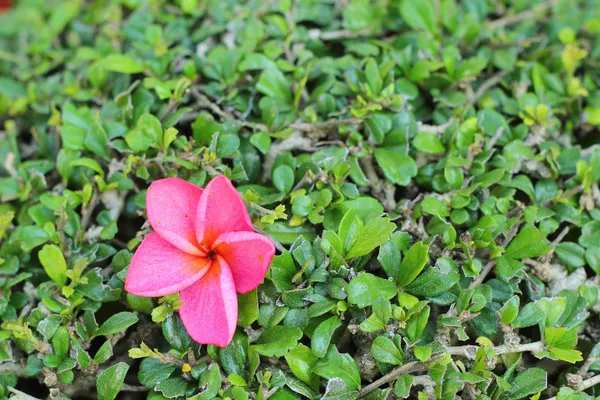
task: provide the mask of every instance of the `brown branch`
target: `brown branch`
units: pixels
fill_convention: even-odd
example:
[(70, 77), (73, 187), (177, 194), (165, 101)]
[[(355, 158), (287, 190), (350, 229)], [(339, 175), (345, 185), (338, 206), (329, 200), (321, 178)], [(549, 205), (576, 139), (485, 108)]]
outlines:
[(534, 18), (539, 14), (546, 12), (557, 4), (558, 4), (558, 0), (552, 0), (545, 3), (535, 6), (531, 9), (517, 14), (507, 16), (491, 21), (486, 22), (485, 25), (488, 28), (492, 30), (512, 25)]
[(566, 199), (576, 194), (580, 193), (584, 191), (584, 186), (582, 185), (578, 185), (564, 192), (558, 196), (556, 196), (547, 200), (542, 203), (542, 207), (547, 207), (551, 205), (555, 199), (559, 198), (560, 199)]
[(15, 363), (2, 363), (4, 364), (0, 364), (0, 375), (5, 374), (13, 374), (19, 376), (24, 376), (24, 374), (25, 368), (19, 364)]
[(429, 367), (428, 366), (438, 360), (444, 356), (444, 354), (440, 354), (433, 357), (428, 361), (424, 362), (418, 362), (416, 361), (410, 362), (395, 369), (386, 375), (379, 379), (366, 386), (360, 390), (359, 397), (365, 396), (367, 394), (385, 384), (393, 381), (403, 375), (425, 370)]
[(489, 261), (488, 262), (484, 267), (481, 272), (474, 281), (473, 280), (469, 286), (469, 290), (481, 284), (492, 270), (495, 266), (497, 262), (498, 261), (494, 259)]
[(488, 90), (495, 86), (507, 75), (513, 71), (511, 70), (502, 70), (495, 74), (485, 81), (479, 86), (477, 90), (469, 100), (469, 104), (473, 104), (477, 102)]
[(318, 29), (313, 29), (308, 31), (308, 36), (310, 40), (319, 40), (327, 41), (342, 40), (369, 37), (372, 33), (372, 29), (367, 29), (359, 31), (344, 30), (330, 31), (322, 31)]
[(325, 130), (345, 125), (356, 125), (360, 124), (364, 120), (361, 118), (348, 118), (346, 119), (334, 119), (322, 122), (316, 123), (307, 123), (303, 122), (293, 123), (289, 126), (293, 129), (302, 131), (313, 132)]
[[(597, 375), (593, 377), (585, 380), (581, 383), (577, 389), (579, 390), (577, 391), (582, 391), (592, 387), (596, 385), (596, 384), (600, 384), (600, 375)], [(546, 400), (556, 400), (556, 397), (552, 397), (548, 399)]]

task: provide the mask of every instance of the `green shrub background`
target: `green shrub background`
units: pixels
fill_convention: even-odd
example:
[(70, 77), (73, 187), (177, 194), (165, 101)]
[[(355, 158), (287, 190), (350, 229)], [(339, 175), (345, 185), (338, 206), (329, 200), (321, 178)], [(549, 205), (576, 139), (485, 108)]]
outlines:
[[(343, 0), (204, 1), (200, 0), (21, 0), (0, 22), (0, 399), (25, 393), (36, 398), (65, 398), (236, 399), (431, 399), (592, 399), (600, 389), (600, 332), (598, 296), (600, 259), (600, 2), (596, 0)], [(134, 250), (149, 230), (145, 217), (145, 191), (153, 180), (175, 175), (201, 186), (220, 173), (229, 176), (243, 195), (257, 230), (270, 236), (279, 248), (266, 280), (257, 290), (239, 297), (240, 315), (233, 344), (223, 349), (193, 344), (179, 320), (177, 295), (156, 300), (124, 293), (123, 281)]]

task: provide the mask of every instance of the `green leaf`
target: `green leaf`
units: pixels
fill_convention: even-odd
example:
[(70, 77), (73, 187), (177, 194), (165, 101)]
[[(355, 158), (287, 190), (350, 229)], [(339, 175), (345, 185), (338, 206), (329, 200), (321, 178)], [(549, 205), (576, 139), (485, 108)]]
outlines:
[(120, 312), (115, 314), (103, 323), (94, 334), (94, 336), (106, 336), (121, 332), (125, 330), (132, 325), (138, 322), (138, 317), (134, 314), (130, 312)]
[(159, 383), (155, 388), (155, 390), (161, 393), (165, 398), (170, 399), (181, 397), (184, 395), (187, 387), (187, 381), (182, 378), (178, 377), (172, 377)]
[(348, 301), (352, 304), (356, 304), (358, 307), (363, 308), (371, 305), (379, 298), (384, 298), (389, 300), (397, 294), (397, 290), (395, 284), (387, 280), (368, 273), (363, 273), (352, 279), (347, 287), (348, 297)]
[(314, 373), (324, 378), (329, 379), (340, 378), (352, 389), (360, 389), (361, 379), (355, 360), (348, 354), (340, 354), (335, 346), (331, 345), (325, 357), (317, 362), (314, 366)]
[(413, 140), (413, 146), (418, 150), (427, 153), (432, 153), (432, 154), (445, 152), (445, 148), (439, 138), (435, 134), (428, 132), (421, 132), (417, 134)]
[(318, 360), (313, 353), (310, 348), (300, 343), (286, 354), (285, 355), (285, 359), (293, 374), (297, 376), (299, 379), (308, 384), (312, 383), (313, 372), (312, 371), (314, 365)]
[(403, 362), (403, 356), (400, 350), (396, 346), (389, 338), (383, 336), (379, 336), (372, 342), (371, 349), (371, 353), (374, 359), (381, 362), (390, 364), (395, 365), (401, 365)]
[(537, 324), (544, 319), (544, 313), (533, 303), (527, 303), (519, 312), (517, 317), (513, 323), (513, 327), (518, 328), (522, 328), (532, 326)]
[(508, 395), (511, 400), (521, 399), (539, 393), (547, 387), (547, 373), (543, 370), (539, 368), (531, 368), (516, 375), (515, 379), (512, 383), (512, 387)]
[(442, 257), (437, 259), (435, 267), (428, 268), (421, 274), (406, 288), (409, 293), (419, 296), (431, 297), (435, 297), (440, 295), (447, 291), (459, 281), (460, 277), (457, 266), (455, 264), (450, 258)]
[(90, 158), (84, 157), (77, 159), (70, 162), (70, 166), (73, 167), (77, 166), (86, 167), (95, 171), (96, 172), (102, 177), (104, 176), (104, 172), (102, 168), (99, 163), (95, 160)]
[(432, 352), (432, 348), (428, 346), (414, 346), (413, 349), (415, 356), (419, 361), (424, 362), (429, 360), (431, 356)]
[(514, 322), (517, 317), (519, 312), (520, 298), (516, 295), (514, 295), (506, 302), (500, 310), (501, 320), (502, 324), (508, 325)]
[(294, 185), (294, 171), (290, 166), (286, 165), (279, 165), (273, 170), (272, 181), (273, 179), (273, 184), (280, 192), (285, 193), (289, 193)]
[(600, 238), (600, 221), (590, 221), (583, 226), (578, 241), (581, 246), (588, 248), (594, 246), (598, 246), (598, 238)]
[(238, 294), (238, 325), (244, 327), (250, 325), (258, 319), (259, 314), (258, 299), (257, 290), (253, 290), (249, 292), (244, 294)]
[(396, 225), (387, 218), (377, 218), (368, 221), (361, 230), (346, 256), (347, 259), (351, 259), (368, 254), (375, 249), (375, 248), (389, 240), (389, 235), (396, 229)]
[(377, 148), (374, 153), (376, 161), (384, 173), (385, 177), (391, 182), (403, 186), (408, 186), (410, 183), (412, 178), (417, 175), (417, 166), (414, 160), (410, 157), (402, 153), (396, 152), (382, 148)]
[(394, 394), (399, 398), (407, 398), (410, 394), (410, 390), (414, 381), (414, 377), (410, 374), (406, 374), (400, 376), (396, 381), (394, 385)]
[(397, 284), (402, 287), (409, 285), (421, 272), (426, 264), (429, 260), (429, 247), (421, 242), (417, 242), (409, 249), (401, 263), (397, 281)]
[(312, 351), (315, 356), (319, 358), (323, 358), (326, 354), (328, 349), (331, 342), (332, 337), (336, 329), (342, 325), (338, 318), (334, 316), (320, 323), (315, 330), (311, 338), (311, 345)]
[(284, 355), (289, 350), (296, 346), (297, 343), (303, 335), (301, 328), (290, 326), (275, 326), (265, 330), (261, 335), (253, 347), (254, 351), (261, 355), (271, 357), (275, 356), (280, 357)]
[(108, 360), (113, 354), (113, 349), (110, 340), (106, 340), (102, 345), (95, 355), (93, 360), (95, 364), (102, 364)]
[(415, 30), (425, 29), (431, 33), (436, 33), (438, 30), (436, 14), (433, 3), (426, 1), (403, 0), (401, 4), (400, 9), (400, 13), (405, 23)]
[(130, 57), (125, 55), (115, 54), (111, 54), (98, 61), (97, 64), (107, 71), (129, 74), (141, 73), (145, 70), (144, 66), (136, 61)]
[(116, 364), (101, 372), (98, 376), (96, 384), (98, 400), (114, 400), (120, 391), (129, 367), (128, 363), (121, 362)]
[(49, 277), (61, 287), (65, 285), (67, 281), (67, 268), (66, 261), (59, 247), (53, 244), (51, 245), (46, 245), (38, 252), (38, 257), (44, 269)]
[(585, 254), (586, 250), (581, 246), (576, 243), (572, 242), (562, 242), (556, 247), (555, 252), (561, 261), (563, 261), (566, 265), (570, 267), (575, 268), (583, 267), (586, 263)]
[(291, 103), (292, 97), (290, 86), (281, 70), (274, 66), (270, 66), (262, 72), (256, 85), (256, 89), (263, 94), (283, 100), (287, 103)]
[(518, 259), (538, 257), (545, 254), (554, 248), (546, 238), (538, 229), (531, 225), (526, 225), (510, 243), (507, 248), (504, 256), (508, 258), (514, 258)]
[(263, 132), (256, 132), (250, 136), (249, 140), (251, 144), (255, 146), (262, 154), (268, 154), (271, 144), (271, 137), (267, 133)]

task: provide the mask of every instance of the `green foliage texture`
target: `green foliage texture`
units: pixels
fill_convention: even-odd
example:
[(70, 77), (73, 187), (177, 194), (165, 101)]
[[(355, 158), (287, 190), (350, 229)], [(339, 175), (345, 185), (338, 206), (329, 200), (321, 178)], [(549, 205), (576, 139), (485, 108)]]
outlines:
[[(586, 400), (599, 393), (600, 157), (600, 0), (171, 0), (22, 0), (0, 18), (0, 398), (114, 398), (273, 400), (304, 399), (531, 399)], [(198, 345), (189, 338), (178, 315), (178, 295), (153, 300), (127, 294), (122, 287), (133, 252), (149, 230), (145, 215), (145, 193), (152, 180), (177, 176), (202, 187), (220, 173), (230, 177), (243, 197), (257, 229), (275, 241), (278, 251), (264, 282), (255, 291), (239, 296), (239, 321), (234, 341), (226, 348)]]

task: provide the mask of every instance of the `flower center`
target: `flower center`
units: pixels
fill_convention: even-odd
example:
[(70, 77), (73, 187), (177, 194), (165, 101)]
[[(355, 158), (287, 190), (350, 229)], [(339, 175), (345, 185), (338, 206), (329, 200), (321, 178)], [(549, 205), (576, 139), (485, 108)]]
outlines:
[(207, 253), (206, 258), (211, 259), (209, 260), (213, 260), (215, 259), (217, 255), (216, 251), (212, 250)]

